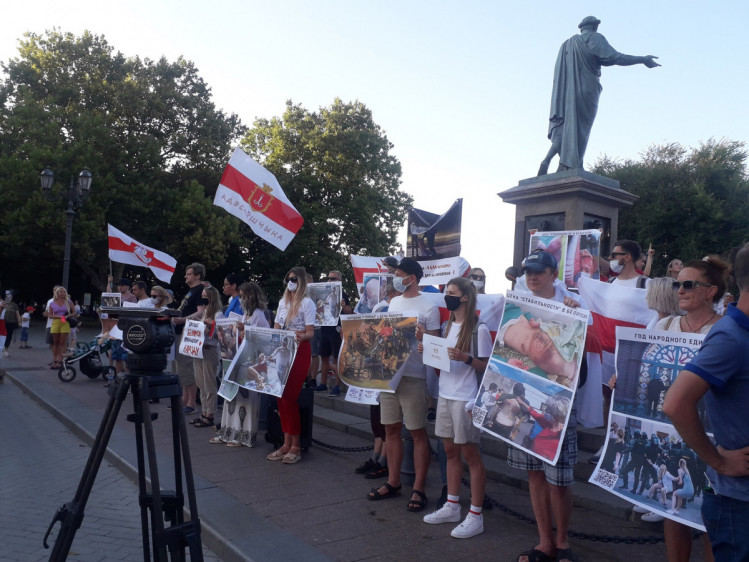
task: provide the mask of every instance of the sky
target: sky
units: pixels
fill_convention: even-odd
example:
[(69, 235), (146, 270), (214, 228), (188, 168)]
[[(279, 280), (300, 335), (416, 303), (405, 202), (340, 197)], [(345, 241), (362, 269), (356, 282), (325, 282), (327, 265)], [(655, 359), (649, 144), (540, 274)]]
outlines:
[[(587, 168), (604, 155), (616, 159), (635, 159), (651, 145), (675, 142), (691, 148), (711, 138), (746, 141), (749, 134), (749, 113), (745, 103), (747, 84), (745, 26), (749, 18), (749, 3), (738, 1), (711, 3), (684, 0), (677, 2), (512, 1), (393, 1), (363, 2), (336, 0), (259, 2), (255, 0), (193, 1), (136, 0), (112, 2), (34, 0), (6, 5), (0, 27), (0, 62), (17, 56), (18, 41), (26, 31), (40, 33), (53, 28), (78, 34), (86, 29), (103, 37), (126, 56), (192, 60), (211, 89), (217, 106), (250, 126), (255, 119), (282, 115), (288, 99), (312, 111), (331, 104), (336, 97), (366, 104), (394, 147), (392, 153), (402, 162), (402, 189), (414, 197), (414, 206), (435, 213), (445, 212), (456, 198), (463, 197), (462, 256), (487, 272), (487, 292), (500, 292), (510, 287), (503, 274), (512, 261), (515, 208), (496, 196), (535, 174), (550, 144), (546, 136), (554, 65), (561, 42), (578, 32), (578, 22), (592, 14), (602, 20), (599, 30), (614, 48), (629, 55), (658, 55), (662, 68), (615, 67), (603, 68), (603, 91), (585, 158)], [(405, 247), (405, 228), (398, 242)]]

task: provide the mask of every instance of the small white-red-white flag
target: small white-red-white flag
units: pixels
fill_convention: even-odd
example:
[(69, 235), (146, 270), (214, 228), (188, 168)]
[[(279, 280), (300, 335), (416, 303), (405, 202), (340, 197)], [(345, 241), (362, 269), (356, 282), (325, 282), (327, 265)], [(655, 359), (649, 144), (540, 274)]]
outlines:
[(214, 199), (214, 205), (221, 207), (250, 226), (255, 234), (282, 250), (286, 248), (303, 224), (304, 220), (285, 195), (275, 176), (237, 147), (225, 169)]
[(108, 225), (109, 257), (112, 261), (149, 268), (160, 281), (170, 283), (177, 264), (177, 260), (165, 253), (141, 244), (113, 226)]

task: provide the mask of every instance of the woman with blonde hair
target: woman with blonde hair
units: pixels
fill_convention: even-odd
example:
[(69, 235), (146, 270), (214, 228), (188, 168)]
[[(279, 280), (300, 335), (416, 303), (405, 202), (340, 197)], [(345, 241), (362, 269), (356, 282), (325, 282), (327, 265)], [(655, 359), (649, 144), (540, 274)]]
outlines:
[(53, 342), (52, 347), (53, 361), (50, 365), (50, 369), (60, 369), (62, 366), (63, 357), (67, 344), (67, 339), (71, 330), (70, 325), (67, 321), (68, 316), (73, 315), (73, 309), (66, 290), (64, 287), (57, 287), (54, 292), (52, 301), (49, 306), (47, 311), (49, 319), (52, 319), (52, 325), (50, 331)]
[(311, 363), (311, 341), (314, 336), (314, 326), (316, 311), (313, 301), (306, 295), (307, 285), (305, 268), (297, 266), (291, 269), (285, 276), (286, 289), (279, 304), (274, 327), (278, 329), (291, 330), (295, 332), (295, 338), (298, 348), (282, 395), (277, 401), (279, 414), (285, 441), (281, 447), (266, 457), (269, 461), (281, 461), (285, 464), (295, 464), (301, 460), (301, 447), (300, 443), (301, 423), (297, 401)]
[(677, 279), (680, 271), (684, 268), (683, 262), (678, 259), (673, 259), (668, 263), (667, 267), (666, 276), (673, 279)]
[(167, 290), (161, 286), (156, 285), (152, 287), (150, 291), (150, 295), (151, 303), (154, 308), (160, 308), (168, 306), (173, 300), (171, 296)]
[(679, 316), (683, 313), (679, 307), (678, 297), (677, 293), (673, 289), (673, 283), (674, 279), (670, 277), (658, 277), (650, 280), (647, 286), (646, 300), (648, 307), (658, 313), (658, 318), (654, 320), (647, 327), (647, 329), (653, 329), (656, 323), (662, 319), (671, 316)]
[[(441, 373), (439, 380), (439, 395), (436, 412), (435, 433), (442, 439), (447, 459), (447, 501), (440, 509), (424, 517), (424, 522), (431, 524), (457, 522), (461, 519), (459, 497), (464, 457), (469, 469), (471, 497), (470, 510), (462, 523), (453, 529), (451, 536), (458, 538), (469, 538), (483, 532), (482, 510), (486, 480), (486, 472), (479, 449), (480, 431), (473, 423), (465, 406), (476, 397), (478, 390), (477, 372), (483, 372), (491, 352), (492, 342), (491, 335), (486, 325), (478, 322), (476, 310), (477, 292), (470, 279), (454, 278), (449, 281), (445, 290), (445, 304), (451, 315), (443, 331), (450, 362), (450, 371)], [(423, 335), (419, 329), (417, 336), (420, 340)], [(418, 346), (423, 352), (423, 343)]]
[(211, 286), (203, 288), (199, 310), (189, 318), (201, 320), (204, 324), (205, 337), (202, 352), (203, 358), (194, 358), (194, 366), (196, 383), (200, 391), (202, 415), (190, 423), (196, 427), (215, 427), (214, 415), (217, 398), (217, 388), (216, 375), (220, 360), (220, 343), (218, 339), (215, 321), (217, 317), (222, 317), (220, 295), (217, 289)]

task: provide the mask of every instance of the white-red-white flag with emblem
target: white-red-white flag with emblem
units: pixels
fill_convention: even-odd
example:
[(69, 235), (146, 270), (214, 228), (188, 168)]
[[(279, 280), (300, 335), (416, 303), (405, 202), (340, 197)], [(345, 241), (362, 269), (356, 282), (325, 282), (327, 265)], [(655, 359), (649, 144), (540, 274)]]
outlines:
[(214, 199), (214, 205), (221, 207), (250, 226), (255, 234), (284, 251), (304, 222), (303, 218), (287, 198), (274, 175), (256, 162), (237, 147), (225, 169)]
[(170, 283), (178, 261), (167, 254), (144, 245), (112, 226), (108, 224), (109, 257), (112, 261), (149, 268), (159, 280), (165, 283)]

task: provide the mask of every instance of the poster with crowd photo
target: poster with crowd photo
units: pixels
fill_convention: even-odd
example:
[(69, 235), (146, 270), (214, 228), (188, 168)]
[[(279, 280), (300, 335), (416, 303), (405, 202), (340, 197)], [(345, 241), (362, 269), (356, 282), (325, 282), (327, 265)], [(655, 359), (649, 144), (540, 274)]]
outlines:
[(529, 254), (538, 249), (548, 251), (558, 260), (559, 278), (567, 287), (576, 288), (580, 278), (585, 277), (596, 279), (600, 279), (599, 260), (601, 231), (593, 229), (594, 230), (543, 232), (531, 232)]
[(232, 318), (222, 318), (216, 320), (216, 324), (215, 328), (220, 345), (220, 350), (224, 373), (228, 369), (238, 350), (238, 338), (237, 321)]
[[(396, 313), (341, 315), (341, 320), (343, 341), (339, 355), (338, 372), (342, 380), (350, 386), (389, 392), (393, 392), (399, 380), (400, 372), (407, 363), (416, 342), (415, 334), (418, 318), (418, 313), (400, 312)], [(421, 356), (412, 359), (421, 363)]]
[(462, 209), (462, 199), (457, 199), (446, 212), (440, 215), (415, 208), (410, 208), (407, 225), (408, 233), (406, 256), (422, 261), (460, 256), (461, 247), (460, 243), (461, 233)]
[(354, 314), (368, 314), (374, 312), (378, 306), (385, 302), (387, 298), (387, 285), (392, 282), (393, 275), (384, 274), (365, 274), (363, 278), (363, 283), (360, 295), (359, 300), (354, 309)]
[(561, 303), (508, 291), (504, 311), (495, 340), (491, 357), (480, 386), (472, 415), (474, 425), (548, 463), (556, 464), (571, 410), (583, 356), (589, 311), (566, 307)]
[(307, 284), (308, 295), (315, 305), (316, 309), (315, 326), (337, 326), (339, 317), (341, 311), (342, 291), (342, 286), (341, 282), (321, 282)]
[(280, 397), (285, 387), (297, 350), (295, 335), (293, 331), (251, 327), (246, 326), (244, 338), (228, 369), (224, 375), (224, 379), (251, 390)]
[[(662, 412), (663, 400), (666, 392), (681, 371), (696, 355), (704, 339), (704, 335), (618, 327), (616, 333), (617, 337), (616, 356), (617, 377), (609, 420), (609, 433), (600, 460), (589, 481), (619, 497), (662, 516), (704, 531), (701, 515), (702, 493), (707, 482), (705, 474), (706, 466), (686, 444)], [(709, 434), (709, 425), (701, 402), (698, 408), (703, 423)]]

